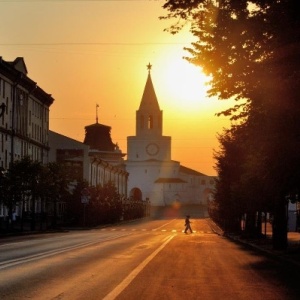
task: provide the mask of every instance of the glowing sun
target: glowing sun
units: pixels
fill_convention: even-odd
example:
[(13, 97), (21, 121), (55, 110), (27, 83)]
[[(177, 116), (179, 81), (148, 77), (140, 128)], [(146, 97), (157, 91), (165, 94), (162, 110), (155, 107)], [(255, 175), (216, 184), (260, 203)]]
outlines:
[(167, 106), (173, 110), (189, 111), (193, 111), (198, 110), (205, 99), (207, 100), (207, 96), (206, 93), (209, 87), (207, 86), (208, 78), (201, 72), (201, 68), (195, 66), (183, 59), (177, 59), (169, 62), (161, 75), (161, 79), (164, 85), (163, 88), (163, 92), (166, 93), (164, 100)]

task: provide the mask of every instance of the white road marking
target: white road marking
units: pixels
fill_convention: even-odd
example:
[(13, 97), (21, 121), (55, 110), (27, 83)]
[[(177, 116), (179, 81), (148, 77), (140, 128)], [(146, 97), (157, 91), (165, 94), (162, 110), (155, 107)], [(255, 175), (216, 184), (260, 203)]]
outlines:
[(106, 237), (104, 238), (100, 238), (96, 240), (82, 242), (82, 243), (74, 245), (66, 246), (62, 248), (50, 250), (46, 250), (45, 252), (29, 255), (23, 257), (17, 258), (12, 259), (0, 262), (0, 270), (3, 269), (13, 266), (29, 262), (34, 261), (52, 256), (63, 253), (68, 251), (80, 249), (89, 246), (100, 243), (109, 241), (123, 237), (128, 236), (132, 233), (127, 233), (119, 234), (121, 233), (117, 233), (113, 236)]
[(116, 298), (135, 278), (146, 266), (168, 243), (173, 239), (174, 235), (170, 236), (169, 236), (165, 242), (149, 256), (139, 265), (118, 285), (107, 295), (102, 299), (104, 300), (112, 300)]

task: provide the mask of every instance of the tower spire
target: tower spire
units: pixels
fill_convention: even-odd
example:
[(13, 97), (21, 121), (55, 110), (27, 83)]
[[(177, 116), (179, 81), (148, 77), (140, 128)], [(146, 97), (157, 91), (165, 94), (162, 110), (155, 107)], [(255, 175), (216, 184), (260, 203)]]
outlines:
[(149, 75), (152, 67), (152, 65), (150, 63), (150, 61), (147, 66), (148, 71)]
[(153, 85), (150, 72), (152, 68), (152, 66), (149, 62), (147, 66), (148, 71), (148, 75), (142, 98), (140, 105), (139, 110), (145, 110), (149, 112), (154, 110), (155, 111), (160, 111), (159, 105), (157, 99)]
[(96, 104), (96, 122), (98, 125), (98, 110), (99, 106), (100, 105)]

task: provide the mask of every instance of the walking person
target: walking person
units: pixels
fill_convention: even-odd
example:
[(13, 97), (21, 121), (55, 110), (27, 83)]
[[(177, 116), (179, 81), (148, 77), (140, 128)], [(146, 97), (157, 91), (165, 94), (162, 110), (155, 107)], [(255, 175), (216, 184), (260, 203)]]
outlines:
[(185, 221), (185, 227), (184, 234), (185, 232), (186, 234), (189, 229), (192, 234), (193, 232), (193, 231), (190, 224), (191, 223), (190, 218), (189, 214), (188, 216), (187, 214)]

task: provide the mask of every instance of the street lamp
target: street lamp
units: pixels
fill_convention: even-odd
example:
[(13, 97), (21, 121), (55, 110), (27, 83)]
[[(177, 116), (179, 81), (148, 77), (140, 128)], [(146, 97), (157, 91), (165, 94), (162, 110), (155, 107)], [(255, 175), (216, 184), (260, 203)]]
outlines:
[(1, 109), (0, 113), (0, 117), (2, 117), (4, 114), (6, 106), (5, 103), (2, 103), (0, 106), (0, 111)]

